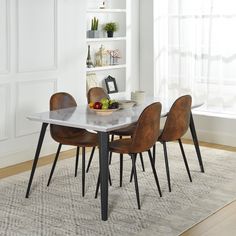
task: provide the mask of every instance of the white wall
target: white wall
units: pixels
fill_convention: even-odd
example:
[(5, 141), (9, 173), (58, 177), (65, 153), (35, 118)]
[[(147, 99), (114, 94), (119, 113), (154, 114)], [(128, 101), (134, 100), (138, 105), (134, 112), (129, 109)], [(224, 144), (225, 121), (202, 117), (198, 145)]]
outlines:
[(154, 66), (153, 59), (154, 61), (153, 39), (153, 35), (154, 37), (153, 30), (153, 0), (140, 0), (140, 32), (139, 30), (140, 38), (140, 89), (141, 89), (145, 91), (150, 95), (154, 95), (153, 90), (154, 86), (153, 82), (154, 74)]
[[(69, 0), (0, 0), (0, 56), (0, 111), (1, 115), (0, 122), (0, 167), (2, 167), (25, 161), (33, 158), (38, 138), (38, 133), (40, 129), (40, 124), (26, 120), (26, 115), (33, 113), (48, 110), (49, 106), (49, 99), (52, 94), (57, 91), (66, 91), (74, 95), (79, 103), (85, 101), (85, 69), (84, 64), (86, 56), (85, 35), (86, 28), (85, 21), (85, 13), (86, 5), (85, 1)], [(42, 156), (56, 151), (56, 146), (48, 134), (42, 149)]]
[(127, 30), (126, 34), (127, 40), (126, 44), (127, 50), (126, 48), (127, 53), (126, 58), (127, 56), (127, 69), (126, 73), (127, 79), (126, 90), (129, 92), (136, 90), (139, 88), (139, 67), (140, 69), (139, 62), (140, 64), (139, 57), (140, 59), (139, 52), (139, 45), (140, 41), (139, 34), (139, 1), (137, 0), (126, 0), (127, 10)]
[[(52, 94), (57, 91), (65, 91), (71, 93), (76, 99), (78, 103), (86, 103), (86, 70), (85, 65), (87, 53), (86, 38), (86, 1), (76, 0), (0, 0), (0, 115), (0, 168), (32, 159), (34, 155), (41, 125), (36, 122), (28, 121), (26, 116), (35, 112), (41, 112), (49, 109), (49, 99)], [(129, 25), (128, 34), (127, 49), (129, 53), (128, 83), (127, 90), (133, 90), (137, 89), (139, 85), (139, 5), (137, 0), (127, 0), (127, 17)], [(45, 155), (55, 153), (57, 144), (53, 141), (47, 132), (42, 149), (41, 156)]]
[[(153, 33), (153, 6), (154, 0), (140, 0), (140, 63), (140, 89), (147, 91), (151, 95), (153, 94), (154, 84), (154, 65), (153, 54), (154, 50)], [(227, 119), (211, 116), (198, 115), (194, 115), (195, 124), (199, 140), (214, 143), (232, 146), (236, 146), (236, 119)], [(189, 132), (186, 137), (190, 137)]]

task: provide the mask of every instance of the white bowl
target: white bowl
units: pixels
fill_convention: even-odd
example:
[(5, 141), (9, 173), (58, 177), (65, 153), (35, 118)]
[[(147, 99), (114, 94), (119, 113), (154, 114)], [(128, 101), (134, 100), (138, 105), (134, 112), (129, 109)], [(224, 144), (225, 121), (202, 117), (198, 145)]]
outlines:
[(135, 101), (129, 100), (120, 100), (119, 102), (118, 100), (119, 106), (121, 109), (126, 109), (131, 108), (137, 103)]
[(91, 108), (89, 109), (93, 111), (97, 113), (95, 114), (102, 115), (109, 115), (113, 113), (115, 111), (119, 110), (119, 108), (115, 109), (95, 109)]

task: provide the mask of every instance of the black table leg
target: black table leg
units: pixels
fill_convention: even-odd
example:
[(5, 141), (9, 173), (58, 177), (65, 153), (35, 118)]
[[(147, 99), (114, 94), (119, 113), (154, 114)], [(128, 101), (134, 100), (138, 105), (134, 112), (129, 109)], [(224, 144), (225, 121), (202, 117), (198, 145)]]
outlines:
[(109, 137), (109, 133), (105, 132), (100, 132), (98, 133), (99, 137), (99, 155), (100, 171), (101, 197), (101, 212), (102, 220), (105, 221), (108, 219), (108, 157)]
[(41, 149), (45, 134), (47, 126), (48, 126), (48, 123), (43, 123), (42, 125), (40, 134), (37, 147), (33, 163), (31, 172), (29, 181), (27, 189), (26, 196), (24, 197), (28, 198), (29, 196), (29, 194), (32, 182), (34, 175), (38, 160)]
[(192, 137), (194, 144), (198, 159), (201, 171), (202, 172), (204, 173), (204, 168), (203, 164), (200, 150), (199, 145), (199, 144), (195, 128), (193, 117), (192, 113), (191, 112), (190, 119), (190, 129)]

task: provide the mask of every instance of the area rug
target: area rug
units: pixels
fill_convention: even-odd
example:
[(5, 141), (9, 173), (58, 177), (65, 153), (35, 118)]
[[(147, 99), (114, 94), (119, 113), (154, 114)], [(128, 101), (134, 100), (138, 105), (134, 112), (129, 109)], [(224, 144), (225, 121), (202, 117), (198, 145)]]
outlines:
[(119, 156), (114, 154), (111, 167), (112, 185), (109, 189), (109, 219), (105, 222), (101, 221), (100, 214), (100, 198), (94, 199), (95, 188), (98, 172), (98, 153), (96, 152), (89, 172), (86, 176), (86, 193), (84, 199), (81, 194), (81, 163), (79, 163), (79, 174), (77, 178), (74, 177), (74, 158), (69, 159), (58, 162), (50, 187), (46, 186), (51, 165), (37, 168), (29, 199), (24, 199), (30, 171), (0, 180), (0, 235), (74, 235), (172, 235), (177, 235), (222, 207), (236, 198), (236, 153), (220, 150), (201, 147), (202, 154), (206, 172), (201, 174), (193, 145), (184, 145), (192, 176), (194, 182), (190, 183), (185, 169), (183, 160), (177, 143), (168, 143), (170, 172), (171, 176), (172, 192), (168, 192), (163, 154), (161, 145), (157, 144), (157, 153), (156, 166), (162, 191), (163, 197), (159, 197), (147, 154), (144, 154), (145, 166), (145, 172), (142, 172), (140, 161), (137, 159), (138, 176), (141, 202), (141, 210), (137, 209), (136, 197), (133, 183), (129, 183), (131, 161), (128, 156), (124, 158), (123, 188), (119, 188)]

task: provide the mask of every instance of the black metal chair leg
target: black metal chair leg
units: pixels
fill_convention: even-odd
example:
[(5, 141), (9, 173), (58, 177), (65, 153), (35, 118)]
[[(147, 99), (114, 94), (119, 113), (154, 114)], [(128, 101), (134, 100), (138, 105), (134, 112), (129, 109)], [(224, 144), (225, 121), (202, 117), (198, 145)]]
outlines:
[(100, 184), (100, 171), (98, 177), (97, 181), (95, 195), (95, 200), (97, 198), (98, 194), (98, 192)]
[(51, 179), (53, 175), (56, 164), (59, 156), (62, 144), (60, 143), (59, 143), (55, 158), (54, 160), (50, 174), (47, 185), (48, 187), (50, 185)]
[[(98, 177), (97, 181), (95, 195), (95, 200), (97, 198), (100, 185), (100, 171)], [(111, 178), (110, 171), (111, 170), (107, 170), (109, 171), (109, 177), (108, 175), (109, 179), (109, 183), (111, 187), (112, 185)]]
[(156, 183), (159, 193), (160, 197), (162, 197), (161, 188), (160, 187), (158, 178), (154, 164), (154, 159), (153, 161), (152, 155), (150, 150), (148, 150), (149, 157), (150, 161), (154, 176)]
[[(109, 155), (109, 166), (111, 164), (112, 156), (112, 152), (110, 150)], [(111, 141), (114, 141), (114, 135), (111, 136)]]
[(130, 182), (132, 182), (133, 174), (133, 168), (132, 166), (130, 177)]
[(190, 182), (192, 182), (192, 180), (188, 164), (187, 160), (183, 147), (181, 140), (180, 138), (179, 140), (178, 140), (181, 151), (184, 161), (185, 165), (189, 178)]
[(152, 157), (154, 166), (155, 166), (156, 152), (156, 144), (154, 144), (153, 149), (153, 153)]
[(139, 153), (140, 157), (140, 159), (142, 167), (143, 172), (145, 172), (144, 162), (143, 161), (143, 157), (142, 153)]
[(108, 178), (110, 186), (112, 186), (111, 175), (110, 174), (110, 170), (108, 168)]
[(136, 168), (136, 163), (135, 158), (136, 160), (136, 155), (132, 154), (131, 156), (132, 160), (132, 164), (134, 173), (134, 180), (136, 195), (138, 207), (139, 210), (141, 208), (140, 205), (139, 191), (138, 182)]
[(91, 162), (93, 158), (94, 152), (96, 147), (94, 147), (93, 146), (92, 151), (90, 155), (89, 161), (87, 166), (86, 173), (88, 173), (91, 163)]
[(109, 166), (111, 164), (112, 156), (112, 152), (110, 150), (109, 155)]
[(85, 190), (85, 147), (83, 147), (82, 150), (82, 195), (84, 198)]
[[(130, 177), (130, 182), (132, 182), (133, 174), (134, 174), (133, 165), (132, 167)], [(136, 156), (138, 154), (133, 154)], [(136, 162), (136, 159), (135, 160)]]
[(123, 154), (120, 154), (120, 187), (122, 187), (123, 171)]
[(169, 191), (170, 193), (171, 191), (170, 176), (169, 168), (168, 159), (167, 153), (166, 142), (163, 142), (164, 155), (165, 159), (166, 171), (168, 183)]
[(77, 173), (79, 160), (79, 155), (80, 147), (77, 147), (76, 152), (76, 156), (75, 169), (75, 177), (77, 177)]

